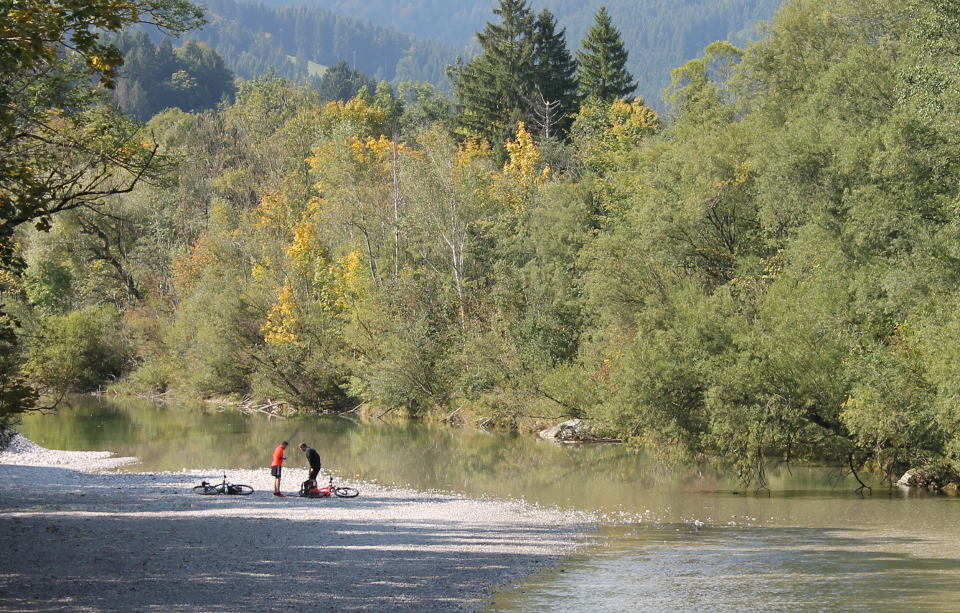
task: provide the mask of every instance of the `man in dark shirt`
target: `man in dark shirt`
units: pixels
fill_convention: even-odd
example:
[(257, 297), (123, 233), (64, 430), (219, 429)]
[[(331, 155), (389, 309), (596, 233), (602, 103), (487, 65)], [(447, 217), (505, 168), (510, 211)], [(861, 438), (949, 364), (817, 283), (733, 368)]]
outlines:
[(304, 452), (309, 465), (308, 480), (315, 482), (317, 476), (321, 469), (321, 460), (318, 452), (314, 449), (306, 445), (306, 443), (301, 443), (299, 446), (300, 450)]

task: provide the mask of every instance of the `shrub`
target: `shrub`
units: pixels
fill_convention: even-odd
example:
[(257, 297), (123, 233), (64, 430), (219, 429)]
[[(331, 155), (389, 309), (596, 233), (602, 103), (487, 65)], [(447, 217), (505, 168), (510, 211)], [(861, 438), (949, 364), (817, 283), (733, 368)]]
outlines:
[(69, 391), (80, 392), (93, 390), (100, 384), (120, 376), (130, 357), (129, 346), (122, 332), (117, 311), (110, 306), (95, 306), (61, 315), (50, 316), (43, 321), (29, 349), (24, 369), (28, 376), (36, 385), (49, 391)]

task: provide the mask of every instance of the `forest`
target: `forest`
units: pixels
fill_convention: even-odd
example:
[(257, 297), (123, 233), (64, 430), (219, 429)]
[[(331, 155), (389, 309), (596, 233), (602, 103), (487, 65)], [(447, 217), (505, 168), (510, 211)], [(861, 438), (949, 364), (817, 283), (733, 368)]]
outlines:
[(314, 80), (321, 77), (324, 69), (341, 61), (377, 80), (385, 80), (397, 83), (408, 80), (426, 82), (439, 85), (443, 82), (445, 65), (455, 60), (456, 52), (449, 46), (432, 40), (428, 37), (418, 39), (393, 27), (376, 26), (351, 16), (305, 5), (272, 7), (250, 0), (205, 0), (203, 4), (207, 22), (203, 27), (189, 31), (184, 38), (207, 44), (223, 57), (227, 67), (243, 78), (250, 78), (270, 71), (293, 80)]
[[(660, 94), (670, 81), (670, 70), (699, 55), (707, 44), (723, 39), (741, 46), (759, 37), (759, 23), (771, 19), (782, 0), (540, 0), (534, 3), (537, 11), (545, 8), (552, 13), (572, 44), (578, 45), (591, 27), (594, 15), (601, 6), (605, 7), (620, 30), (625, 44), (631, 55), (627, 68), (638, 80), (637, 92), (657, 108), (661, 107)], [(347, 14), (362, 20), (410, 34), (422, 41), (435, 41), (449, 47), (447, 63), (458, 54), (468, 59), (478, 48), (474, 35), (489, 18), (493, 0), (407, 0), (401, 3), (390, 0), (261, 0), (265, 5), (277, 9), (305, 4), (311, 10)], [(403, 79), (426, 80), (443, 88), (443, 84), (428, 78), (405, 75)], [(357, 63), (357, 67), (372, 75), (374, 71)]]
[[(619, 30), (606, 12), (599, 10), (580, 50), (571, 53), (549, 10), (537, 12), (524, 0), (501, 0), (481, 33), (479, 54), (451, 68), (452, 100), (423, 84), (396, 89), (384, 81), (347, 100), (323, 100), (311, 86), (270, 74), (237, 82), (234, 99), (203, 111), (165, 110), (142, 124), (105, 116), (95, 97), (77, 98), (86, 81), (45, 83), (72, 93), (62, 102), (47, 96), (33, 117), (57, 118), (27, 124), (10, 98), (38, 84), (15, 88), (24, 61), (50, 62), (27, 47), (0, 58), (4, 73), (3, 254), (2, 416), (6, 423), (43, 401), (30, 394), (109, 389), (149, 397), (258, 399), (311, 411), (388, 410), (411, 417), (519, 429), (579, 416), (596, 432), (679, 459), (718, 458), (754, 481), (769, 458), (826, 460), (891, 475), (918, 463), (953, 471), (960, 465), (960, 251), (958, 214), (960, 70), (960, 3), (955, 0), (787, 0), (760, 41), (743, 48), (719, 41), (673, 72), (663, 116), (635, 97)], [(56, 124), (101, 138), (101, 148), (51, 160), (51, 146), (15, 140), (16, 124), (42, 130)], [(112, 55), (91, 42), (87, 65), (64, 67), (110, 78)], [(195, 17), (176, 2), (170, 29), (186, 29)], [(545, 112), (554, 101), (565, 101), (551, 120)], [(65, 136), (64, 150), (75, 152), (76, 138)], [(598, 56), (620, 61), (597, 67)]]

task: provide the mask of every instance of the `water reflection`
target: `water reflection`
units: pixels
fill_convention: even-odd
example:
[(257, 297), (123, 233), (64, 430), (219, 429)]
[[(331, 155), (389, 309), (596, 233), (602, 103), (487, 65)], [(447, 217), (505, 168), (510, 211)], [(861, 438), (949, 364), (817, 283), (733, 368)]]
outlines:
[[(396, 423), (318, 416), (283, 419), (196, 407), (164, 406), (138, 401), (111, 402), (77, 397), (53, 415), (28, 415), (21, 428), (25, 435), (50, 448), (108, 450), (142, 459), (129, 469), (140, 471), (180, 470), (186, 468), (254, 468), (268, 465), (272, 449), (283, 439), (295, 446), (302, 440), (320, 450), (325, 466), (345, 476), (419, 488), (451, 490), (470, 494), (522, 498), (544, 504), (601, 511), (620, 517), (641, 514), (644, 519), (679, 522), (698, 511), (685, 502), (692, 497), (735, 498), (736, 483), (703, 467), (673, 466), (651, 461), (626, 447), (609, 445), (560, 447), (525, 435), (451, 429), (445, 426), (406, 422)], [(768, 479), (775, 496), (792, 489), (800, 495), (835, 495), (836, 490), (852, 492), (853, 482), (832, 471), (807, 467), (773, 469)], [(293, 451), (289, 464), (294, 468), (306, 466), (300, 454)]]

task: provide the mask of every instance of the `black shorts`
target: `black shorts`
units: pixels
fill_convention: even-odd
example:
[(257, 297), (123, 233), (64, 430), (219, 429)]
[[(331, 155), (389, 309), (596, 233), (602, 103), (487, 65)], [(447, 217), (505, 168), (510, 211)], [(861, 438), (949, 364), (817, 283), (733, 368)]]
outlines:
[(272, 466), (270, 470), (272, 476), (278, 478), (282, 477), (281, 476), (282, 468), (282, 465)]
[(320, 471), (320, 467), (315, 468), (311, 467), (308, 471), (308, 479), (311, 480), (315, 480)]

